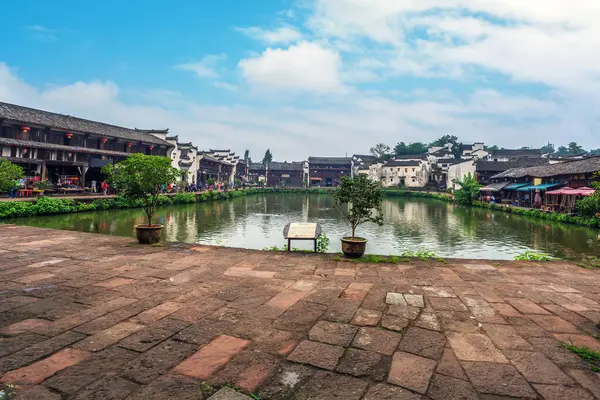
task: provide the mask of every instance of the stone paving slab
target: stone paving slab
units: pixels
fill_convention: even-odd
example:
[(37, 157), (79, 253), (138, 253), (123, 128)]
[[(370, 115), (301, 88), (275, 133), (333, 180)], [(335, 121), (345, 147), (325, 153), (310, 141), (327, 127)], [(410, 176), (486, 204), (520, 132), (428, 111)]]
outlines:
[(125, 238), (0, 224), (0, 385), (15, 384), (16, 399), (249, 399), (351, 399), (362, 400), (401, 399), (600, 399), (600, 376), (574, 354), (559, 346), (562, 341), (600, 351), (600, 331), (596, 326), (600, 318), (600, 273), (563, 262), (544, 263), (479, 260), (416, 261), (400, 264), (371, 264), (337, 261), (331, 256), (277, 253), (184, 244), (142, 247)]

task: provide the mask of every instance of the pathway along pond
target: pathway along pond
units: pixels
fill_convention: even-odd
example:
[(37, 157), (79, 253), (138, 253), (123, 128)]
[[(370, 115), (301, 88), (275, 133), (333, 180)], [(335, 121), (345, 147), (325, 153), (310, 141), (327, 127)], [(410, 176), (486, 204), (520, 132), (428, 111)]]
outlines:
[[(510, 259), (527, 250), (537, 250), (556, 257), (576, 260), (591, 256), (600, 257), (600, 230), (534, 219), (485, 209), (462, 207), (431, 199), (397, 197), (385, 199), (383, 206), (385, 225), (380, 227), (370, 223), (359, 226), (357, 233), (369, 239), (366, 253), (396, 255), (406, 250), (416, 251), (420, 249), (433, 250), (443, 257), (490, 259)], [(319, 222), (331, 241), (329, 252), (340, 252), (340, 237), (347, 236), (349, 228), (329, 195), (283, 193), (279, 194), (258, 194), (226, 201), (170, 206), (158, 209), (154, 219), (164, 224), (163, 239), (169, 241), (192, 242), (255, 249), (285, 245), (282, 229), (289, 222)], [(23, 218), (5, 221), (7, 223), (135, 237), (133, 225), (144, 222), (145, 213), (140, 209), (131, 209)], [(293, 247), (310, 249), (310, 242), (293, 241)]]

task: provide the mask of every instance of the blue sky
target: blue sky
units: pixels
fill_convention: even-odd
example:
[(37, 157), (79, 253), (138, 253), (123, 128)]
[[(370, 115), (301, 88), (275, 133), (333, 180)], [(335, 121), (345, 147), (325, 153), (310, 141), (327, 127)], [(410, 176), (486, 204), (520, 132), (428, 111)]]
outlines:
[(376, 142), (429, 141), (449, 132), (458, 135), (464, 142), (478, 141), (510, 147), (540, 146), (548, 141), (560, 144), (575, 140), (590, 148), (600, 148), (598, 109), (600, 102), (600, 30), (595, 22), (600, 18), (600, 6), (591, 1), (542, 0), (490, 2), (478, 0), (267, 0), (176, 1), (141, 0), (96, 2), (63, 0), (56, 2), (28, 0), (4, 4), (0, 36), (0, 100), (133, 127), (166, 128), (203, 148), (229, 147), (241, 154), (247, 148), (258, 160), (269, 147), (278, 160), (304, 159), (312, 155), (341, 155), (366, 152)]

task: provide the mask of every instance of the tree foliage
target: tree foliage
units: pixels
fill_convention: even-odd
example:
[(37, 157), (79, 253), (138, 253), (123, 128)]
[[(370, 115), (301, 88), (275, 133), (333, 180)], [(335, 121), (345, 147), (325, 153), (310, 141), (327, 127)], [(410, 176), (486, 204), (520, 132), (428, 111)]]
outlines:
[(141, 199), (143, 202), (143, 208), (147, 215), (148, 219), (148, 225), (152, 225), (152, 217), (159, 199), (162, 187), (173, 183), (179, 180), (181, 174), (180, 170), (171, 166), (171, 161), (169, 157), (151, 156), (137, 153), (114, 165), (109, 164), (102, 168), (102, 172), (107, 175), (110, 183), (114, 187), (120, 190), (121, 195), (132, 200)]
[(392, 151), (391, 147), (383, 143), (379, 143), (373, 147), (369, 148), (370, 153), (375, 157), (376, 157), (377, 161), (384, 161), (388, 160), (392, 158)]
[(558, 147), (556, 154), (559, 155), (565, 156), (574, 155), (579, 155), (585, 152), (585, 150), (583, 147), (579, 145), (575, 142), (571, 142), (566, 146), (562, 146)]
[(271, 151), (270, 153), (270, 149), (267, 149), (263, 158), (262, 163), (264, 165), (266, 165), (272, 162), (273, 161), (273, 157)]
[(359, 174), (358, 176), (352, 177), (345, 176), (341, 178), (340, 186), (333, 194), (336, 204), (342, 211), (350, 224), (352, 232), (352, 237), (356, 237), (356, 229), (361, 223), (368, 222), (373, 222), (379, 225), (383, 225), (383, 220), (381, 207), (383, 199), (383, 193), (379, 183), (368, 179), (366, 175)]
[(491, 152), (497, 151), (500, 150), (499, 146), (495, 145), (491, 145), (493, 146), (485, 146), (485, 150)]
[(20, 179), (24, 177), (23, 168), (9, 161), (4, 159), (0, 159), (0, 191), (5, 192), (10, 190), (14, 188), (15, 186), (14, 182), (16, 179)]
[(456, 201), (461, 204), (466, 204), (471, 205), (473, 201), (479, 194), (479, 190), (482, 186), (478, 183), (476, 178), (470, 172), (461, 179), (454, 179), (452, 182), (460, 186), (460, 188), (454, 191), (454, 196)]
[[(578, 201), (577, 202), (577, 206), (581, 215), (585, 217), (593, 217), (599, 213), (600, 213), (600, 181), (595, 181), (597, 182), (592, 182), (592, 186), (597, 190), (591, 195), (593, 196), (588, 196)], [(593, 177), (600, 180), (600, 172), (596, 172)]]
[(462, 143), (458, 141), (458, 137), (454, 135), (445, 135), (430, 143), (430, 147), (443, 147), (447, 145), (447, 144), (451, 144), (451, 150), (453, 155), (455, 159), (460, 159), (462, 155)]
[(428, 147), (425, 143), (419, 142), (413, 142), (408, 144), (408, 145), (404, 142), (399, 142), (394, 148), (394, 156), (398, 156), (410, 154), (422, 154), (427, 152)]
[(549, 143), (546, 145), (541, 147), (540, 151), (541, 149), (542, 154), (552, 154), (556, 151), (554, 147), (554, 144), (550, 143)]

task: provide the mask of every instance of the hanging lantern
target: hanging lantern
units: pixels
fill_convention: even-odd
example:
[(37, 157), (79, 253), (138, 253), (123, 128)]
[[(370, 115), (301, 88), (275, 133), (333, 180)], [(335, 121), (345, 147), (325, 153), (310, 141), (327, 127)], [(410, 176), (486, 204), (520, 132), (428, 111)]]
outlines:
[(23, 149), (23, 154), (26, 154), (28, 151), (28, 149), (26, 148)]
[(73, 136), (73, 134), (71, 133), (67, 133), (66, 136), (67, 139), (71, 139)]
[(153, 150), (154, 148), (153, 144), (152, 146), (149, 147), (150, 150)]
[(21, 129), (22, 133), (26, 133), (30, 131), (31, 128), (27, 126), (21, 126)]
[(106, 138), (102, 138), (101, 141), (103, 144), (107, 143), (108, 139)]
[(127, 145), (128, 148), (131, 148), (133, 144), (134, 143), (129, 142)]
[(72, 157), (72, 153), (68, 153), (68, 157), (71, 158)]

